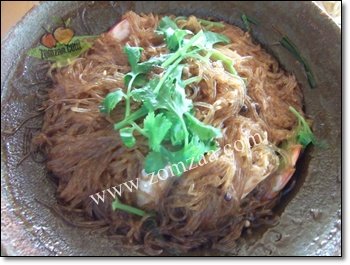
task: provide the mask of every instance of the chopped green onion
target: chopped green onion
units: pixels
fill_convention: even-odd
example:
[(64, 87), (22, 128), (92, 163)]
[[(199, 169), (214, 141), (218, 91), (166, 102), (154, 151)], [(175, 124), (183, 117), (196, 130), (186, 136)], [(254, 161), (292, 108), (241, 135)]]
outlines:
[(305, 58), (301, 56), (301, 54), (294, 43), (286, 36), (283, 36), (281, 40), (280, 39), (280, 44), (288, 50), (303, 66), (309, 83), (310, 87), (313, 88), (316, 86), (316, 82), (314, 76), (308, 63)]
[(243, 13), (241, 16), (241, 18), (247, 31), (250, 31), (251, 29), (250, 24), (258, 25), (257, 24), (259, 23), (254, 19), (249, 17), (245, 14)]

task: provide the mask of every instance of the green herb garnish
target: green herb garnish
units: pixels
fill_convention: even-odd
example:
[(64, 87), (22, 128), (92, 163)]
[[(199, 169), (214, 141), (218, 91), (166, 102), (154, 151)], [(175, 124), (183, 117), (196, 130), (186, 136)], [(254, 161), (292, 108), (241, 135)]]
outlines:
[(187, 112), (185, 116), (186, 118), (186, 123), (187, 123), (190, 130), (199, 137), (199, 139), (203, 141), (207, 141), (213, 138), (219, 137), (222, 136), (220, 130), (211, 126), (207, 125), (200, 121), (192, 115), (191, 114)]
[(283, 36), (281, 40), (279, 41), (281, 45), (289, 51), (303, 66), (309, 83), (310, 87), (313, 88), (316, 86), (316, 82), (314, 76), (308, 63), (304, 57), (301, 54), (294, 43), (286, 36)]
[(201, 25), (205, 26), (208, 29), (215, 27), (220, 28), (226, 27), (225, 26), (224, 24), (220, 22), (216, 22), (202, 19), (197, 19)]
[[(216, 22), (203, 19), (196, 18), (199, 23), (208, 30), (214, 27), (218, 28), (222, 28), (226, 26), (224, 24), (220, 22)], [(179, 16), (175, 18), (175, 22), (182, 20), (186, 20), (188, 18), (184, 16)]]
[[(201, 77), (197, 76), (183, 81), (182, 76), (184, 65), (183, 61), (187, 58), (192, 58), (209, 64), (209, 59), (216, 60), (222, 60), (227, 71), (238, 78), (232, 60), (213, 47), (218, 43), (229, 43), (230, 41), (227, 37), (221, 34), (209, 31), (199, 31), (196, 35), (188, 30), (178, 28), (177, 23), (168, 17), (162, 17), (156, 32), (163, 36), (170, 54), (140, 62), (142, 48), (126, 46), (124, 51), (127, 55), (131, 70), (125, 77), (125, 85), (127, 92), (123, 94), (115, 92), (108, 94), (102, 105), (102, 110), (107, 109), (106, 113), (110, 113), (124, 97), (126, 102), (125, 118), (114, 125), (114, 129), (119, 131), (122, 142), (128, 147), (132, 147), (136, 144), (135, 131), (148, 139), (149, 151), (145, 159), (144, 169), (148, 173), (155, 172), (170, 164), (181, 163), (187, 166), (192, 162), (197, 162), (206, 152), (217, 149), (215, 139), (222, 136), (220, 130), (198, 120), (193, 114), (193, 102), (186, 97), (185, 89), (188, 84), (201, 81)], [(163, 68), (163, 74), (151, 76), (147, 75), (155, 66)], [(132, 113), (130, 110), (130, 100), (140, 103), (140, 107)], [(176, 175), (182, 175), (181, 169)]]
[(179, 29), (175, 22), (168, 17), (166, 16), (167, 17), (163, 17), (159, 24), (158, 29), (159, 33), (164, 35), (167, 46), (168, 47), (170, 51), (174, 51), (178, 49), (183, 44), (184, 38), (187, 35), (192, 34), (192, 32), (188, 30)]
[(134, 136), (133, 137), (133, 133), (135, 129), (132, 127), (126, 127), (121, 129), (120, 129), (119, 133), (122, 140), (125, 145), (126, 146), (130, 148), (134, 146), (136, 142), (136, 140)]
[(154, 112), (149, 112), (144, 121), (144, 130), (149, 140), (149, 145), (151, 149), (155, 151), (159, 151), (161, 144), (168, 132), (172, 125), (171, 121), (162, 113), (155, 115)]
[(110, 113), (122, 99), (126, 96), (123, 91), (119, 89), (120, 90), (117, 90), (108, 94), (104, 99), (100, 108), (100, 111), (104, 113)]
[(246, 16), (248, 15), (243, 14), (242, 13), (241, 18), (245, 27), (247, 31), (250, 31), (251, 29), (250, 23), (251, 24), (257, 25), (259, 23), (254, 19), (253, 18)]
[(297, 117), (298, 121), (298, 125), (296, 133), (296, 137), (298, 142), (305, 148), (311, 143), (315, 145), (324, 145), (318, 141), (311, 130), (308, 124), (302, 115), (296, 110), (291, 106), (290, 105), (289, 110)]
[(125, 84), (127, 85), (126, 104), (126, 108), (125, 117), (128, 117), (130, 113), (130, 94), (132, 86), (137, 77), (143, 76), (143, 78), (145, 78), (145, 74), (149, 72), (153, 67), (158, 65), (163, 62), (166, 58), (166, 57), (153, 58), (145, 62), (139, 63), (141, 56), (141, 51), (144, 50), (140, 47), (132, 47), (128, 45), (124, 46), (124, 51), (127, 55), (132, 71), (128, 73), (125, 77)]
[(147, 215), (148, 214), (144, 211), (140, 209), (124, 204), (117, 198), (113, 201), (112, 205), (112, 209), (115, 210), (119, 210), (136, 215), (144, 217), (143, 216)]

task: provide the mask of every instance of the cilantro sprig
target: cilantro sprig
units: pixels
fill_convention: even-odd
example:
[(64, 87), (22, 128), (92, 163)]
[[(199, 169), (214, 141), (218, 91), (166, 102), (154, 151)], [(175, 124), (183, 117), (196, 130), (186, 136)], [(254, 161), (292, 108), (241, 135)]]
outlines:
[(100, 110), (101, 112), (109, 114), (111, 110), (113, 110), (116, 106), (122, 99), (126, 97), (125, 93), (120, 89), (117, 90), (108, 94), (104, 99), (101, 106), (100, 105)]
[[(182, 162), (187, 166), (191, 161), (198, 162), (202, 155), (211, 150), (215, 150), (217, 146), (215, 139), (222, 136), (220, 129), (204, 123), (197, 119), (194, 115), (192, 100), (187, 98), (185, 91), (188, 84), (201, 81), (201, 77), (197, 76), (184, 80), (182, 74), (186, 59), (191, 58), (209, 63), (209, 59), (222, 61), (228, 73), (238, 76), (234, 68), (234, 62), (213, 46), (218, 43), (228, 44), (230, 40), (224, 35), (209, 31), (200, 31), (195, 34), (188, 30), (179, 28), (174, 20), (164, 16), (159, 24), (156, 32), (162, 35), (170, 53), (163, 56), (157, 57), (141, 62), (143, 48), (125, 45), (124, 51), (127, 56), (131, 69), (129, 73), (125, 75), (124, 83), (126, 88), (126, 93), (121, 88), (108, 94), (102, 103), (101, 111), (107, 114), (111, 113), (121, 101), (125, 100), (125, 115), (124, 119), (115, 123), (114, 129), (119, 131), (120, 137), (125, 146), (132, 148), (137, 142), (135, 135), (138, 134), (148, 139), (149, 152), (145, 158), (144, 167), (147, 173), (154, 172), (171, 164)], [(155, 66), (163, 69), (163, 73), (148, 75)], [(140, 107), (132, 112), (130, 107), (131, 101), (138, 102)], [(200, 24), (206, 25), (219, 26), (216, 22), (203, 21)], [(181, 175), (182, 171), (176, 174)]]
[(321, 142), (316, 138), (311, 129), (309, 125), (302, 115), (294, 108), (290, 105), (289, 109), (296, 117), (298, 121), (298, 125), (296, 131), (295, 136), (298, 142), (305, 148), (310, 144), (313, 144), (317, 146), (324, 147), (325, 147), (325, 143)]

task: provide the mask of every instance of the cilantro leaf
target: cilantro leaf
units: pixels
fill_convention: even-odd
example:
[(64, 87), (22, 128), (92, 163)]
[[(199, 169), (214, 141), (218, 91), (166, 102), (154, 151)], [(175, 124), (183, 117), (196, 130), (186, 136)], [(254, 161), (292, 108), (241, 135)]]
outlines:
[(124, 48), (124, 51), (127, 55), (132, 71), (125, 75), (124, 82), (127, 87), (126, 101), (125, 120), (130, 114), (130, 93), (134, 84), (134, 83), (138, 86), (145, 84), (145, 74), (149, 72), (153, 67), (165, 61), (169, 55), (152, 58), (150, 60), (140, 63), (139, 62), (141, 58), (141, 51), (144, 49), (140, 47), (132, 47), (127, 44)]
[(185, 112), (189, 111), (192, 107), (192, 101), (186, 97), (185, 91), (183, 86), (181, 86), (181, 80), (179, 80), (179, 76), (182, 74), (182, 70), (185, 65), (178, 65), (172, 74), (165, 80), (163, 85), (160, 89), (157, 97), (159, 104), (159, 108), (167, 109), (173, 111), (178, 117), (182, 117)]
[(178, 176), (185, 172), (183, 170), (184, 165), (186, 169), (193, 163), (197, 163), (201, 158), (204, 154), (212, 150), (216, 150), (217, 148), (214, 141), (205, 142), (201, 141), (198, 136), (194, 135), (188, 145), (179, 150), (174, 152), (170, 152), (169, 150), (163, 149), (163, 152), (166, 158), (168, 159), (173, 172), (175, 174)]
[(140, 60), (141, 56), (141, 51), (143, 51), (143, 48), (139, 47), (133, 47), (128, 44), (124, 46), (124, 52), (127, 56), (128, 60), (132, 70), (132, 72), (137, 72), (137, 65)]
[(184, 41), (185, 36), (190, 35), (188, 34), (193, 34), (191, 31), (178, 28), (178, 27), (174, 21), (167, 16), (166, 16), (161, 19), (161, 20), (158, 27), (158, 32), (164, 35), (167, 46), (171, 51), (175, 51), (180, 47), (181, 47)]
[(302, 144), (305, 149), (310, 143), (311, 143), (315, 145), (319, 145), (319, 143), (318, 141), (312, 132), (308, 124), (305, 120), (303, 116), (294, 108), (291, 106), (290, 105), (289, 110), (297, 117), (298, 121), (298, 127), (296, 133), (297, 141), (301, 144)]
[[(124, 80), (126, 86), (130, 86), (134, 85), (129, 83), (132, 79), (140, 85), (144, 84), (145, 78), (143, 75), (147, 73), (152, 70), (152, 68), (158, 65), (159, 65), (167, 59), (169, 55), (165, 55), (157, 57), (154, 57), (144, 62), (139, 63), (139, 62), (141, 58), (141, 53), (144, 49), (140, 47), (132, 47), (127, 44), (124, 48), (124, 52), (125, 52), (128, 58), (129, 63), (131, 67), (132, 71), (125, 75)], [(142, 75), (143, 76), (141, 78), (140, 75)]]
[(136, 140), (134, 136), (133, 135), (134, 128), (132, 127), (127, 127), (120, 129), (120, 131), (119, 131), (121, 139), (125, 145), (126, 146), (130, 148), (134, 146), (136, 142)]
[(164, 16), (160, 21), (159, 23), (158, 30), (160, 30), (164, 31), (170, 28), (174, 30), (177, 29), (178, 29), (178, 27), (175, 21), (173, 20), (168, 16)]
[(172, 145), (175, 146), (180, 145), (184, 142), (185, 136), (184, 130), (183, 130), (181, 121), (179, 119), (176, 115), (170, 112), (166, 112), (165, 114), (170, 121), (171, 121), (172, 125), (165, 139), (170, 140)]
[(191, 32), (187, 30), (186, 30), (176, 29), (173, 34), (170, 35), (170, 37), (167, 37), (167, 41), (168, 47), (171, 51), (175, 51), (180, 47), (181, 47), (184, 42), (184, 37), (187, 35), (191, 34)]
[(198, 136), (200, 140), (205, 141), (222, 136), (220, 129), (218, 129), (212, 126), (205, 124), (199, 120), (189, 113), (186, 113), (186, 123), (193, 134)]
[(153, 78), (155, 79), (150, 80), (148, 84), (147, 84), (143, 87), (142, 88), (134, 89), (130, 94), (134, 101), (138, 102), (142, 102), (145, 107), (150, 111), (152, 111), (156, 109), (158, 105), (158, 102), (157, 97), (153, 90), (157, 85), (159, 81), (159, 79), (157, 78)]
[(145, 169), (146, 173), (157, 172), (161, 169), (165, 167), (169, 164), (173, 173), (178, 176), (182, 175), (188, 168), (192, 162), (197, 163), (201, 158), (204, 154), (212, 150), (218, 149), (214, 141), (206, 142), (200, 141), (199, 136), (193, 136), (191, 140), (188, 145), (184, 147), (177, 151), (170, 151), (162, 146), (159, 152), (151, 152), (146, 156), (145, 163)]
[(145, 158), (144, 164), (144, 168), (146, 173), (153, 173), (153, 172), (157, 173), (157, 171), (163, 168), (168, 164), (168, 160), (164, 154), (160, 152), (157, 152), (153, 151), (149, 153), (148, 154)]
[(222, 43), (226, 44), (230, 43), (230, 39), (226, 36), (222, 34), (217, 33), (209, 31), (205, 31), (204, 33), (205, 39), (204, 46), (207, 48), (212, 48), (213, 46), (214, 45), (218, 43)]
[(107, 95), (102, 102), (101, 106), (100, 107), (100, 111), (103, 113), (110, 113), (123, 98), (123, 97), (127, 97), (126, 96), (122, 90), (120, 89), (113, 92), (111, 92), (108, 94)]
[(149, 140), (149, 145), (151, 149), (155, 151), (159, 151), (161, 144), (165, 137), (172, 124), (171, 123), (166, 117), (163, 113), (162, 113), (155, 115), (154, 112), (149, 112), (144, 121), (144, 130)]
[(169, 56), (167, 53), (166, 55), (162, 55), (157, 57), (153, 57), (148, 60), (141, 63), (138, 63), (136, 68), (136, 72), (141, 73), (147, 73), (154, 67), (159, 65), (165, 61)]
[(199, 137), (196, 135), (194, 135), (188, 145), (188, 146), (178, 151), (170, 153), (171, 161), (171, 162), (176, 163), (182, 161), (185, 165), (189, 165), (191, 162), (190, 158), (191, 159), (192, 159), (192, 157), (194, 162), (198, 162), (200, 160), (200, 156), (216, 147), (210, 142), (207, 144), (203, 141), (201, 141)]

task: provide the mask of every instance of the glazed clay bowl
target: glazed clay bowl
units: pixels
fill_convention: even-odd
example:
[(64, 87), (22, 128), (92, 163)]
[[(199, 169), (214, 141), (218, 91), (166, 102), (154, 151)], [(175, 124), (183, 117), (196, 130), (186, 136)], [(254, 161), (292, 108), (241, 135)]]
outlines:
[[(260, 22), (252, 31), (254, 38), (276, 57), (285, 69), (295, 74), (303, 89), (305, 100), (306, 112), (314, 121), (313, 128), (317, 137), (326, 141), (328, 147), (322, 148), (310, 147), (298, 165), (297, 184), (276, 210), (280, 217), (277, 225), (270, 227), (257, 235), (252, 242), (243, 242), (229, 253), (197, 252), (188, 254), (200, 255), (341, 255), (341, 39), (340, 28), (312, 2), (213, 2), (142, 2), (59, 2), (43, 2), (32, 10), (16, 25), (2, 42), (1, 51), (1, 238), (2, 253), (9, 255), (137, 255), (141, 254), (115, 249), (111, 241), (106, 235), (93, 233), (88, 229), (78, 228), (70, 226), (41, 203), (44, 202), (49, 206), (55, 204), (55, 193), (54, 186), (48, 177), (44, 163), (38, 163), (28, 159), (17, 165), (25, 152), (24, 141), (33, 128), (40, 126), (40, 117), (30, 121), (13, 135), (5, 134), (8, 130), (17, 126), (34, 110), (38, 103), (33, 95), (36, 91), (45, 86), (46, 78), (36, 60), (28, 59), (26, 51), (38, 44), (43, 33), (42, 25), (46, 25), (56, 16), (72, 19), (72, 25), (77, 35), (89, 35), (98, 34), (107, 30), (119, 20), (122, 14), (129, 10), (146, 13), (151, 12), (160, 14), (191, 15), (225, 21), (243, 28), (243, 24), (240, 17), (243, 12)], [(303, 67), (294, 59), (288, 51), (276, 43), (281, 37), (272, 28), (273, 24), (295, 43), (309, 63), (316, 79), (317, 86), (313, 89), (309, 87)]]

